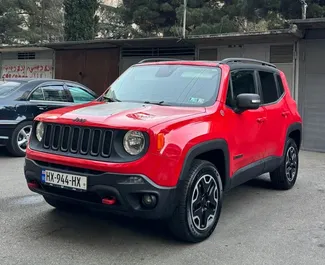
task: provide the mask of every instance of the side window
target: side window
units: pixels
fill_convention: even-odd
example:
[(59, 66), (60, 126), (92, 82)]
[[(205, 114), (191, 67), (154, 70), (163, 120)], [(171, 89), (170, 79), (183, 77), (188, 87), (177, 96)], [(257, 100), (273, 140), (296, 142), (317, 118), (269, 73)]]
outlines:
[(44, 96), (42, 88), (40, 88), (36, 89), (32, 94), (31, 93), (30, 100), (32, 100), (44, 101)]
[(231, 71), (231, 75), (228, 87), (227, 95), (226, 100), (226, 105), (230, 107), (234, 107), (235, 105), (235, 101), (238, 95), (244, 93), (257, 93), (255, 81), (255, 75), (253, 70), (237, 70), (232, 72)]
[(46, 86), (42, 87), (43, 92), (44, 96), (44, 100), (46, 101), (65, 102), (70, 102), (69, 97), (66, 91), (64, 90), (63, 85), (48, 85), (50, 86)]
[(257, 93), (256, 90), (254, 74), (254, 70), (242, 70), (238, 71), (235, 71), (231, 73), (232, 84), (233, 90), (233, 96), (235, 100), (239, 94), (246, 93)]
[(269, 72), (260, 71), (259, 74), (261, 85), (263, 100), (264, 104), (268, 104), (277, 101), (279, 97), (278, 98), (278, 93), (276, 84), (275, 77), (273, 73)]
[(280, 75), (276, 74), (278, 75), (276, 75), (278, 84), (279, 91), (279, 95), (282, 96), (283, 93), (284, 95), (284, 88), (282, 80)]
[(88, 93), (88, 92), (81, 88), (76, 86), (68, 86), (68, 90), (69, 90), (72, 96), (74, 102), (77, 103), (83, 103), (95, 100), (96, 98), (92, 95)]

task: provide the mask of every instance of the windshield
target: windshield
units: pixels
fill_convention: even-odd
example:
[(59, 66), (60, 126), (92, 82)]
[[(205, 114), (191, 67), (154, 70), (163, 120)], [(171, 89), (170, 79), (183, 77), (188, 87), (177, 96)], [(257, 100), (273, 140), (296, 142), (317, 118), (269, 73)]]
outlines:
[(208, 106), (213, 104), (216, 100), (221, 72), (220, 68), (216, 67), (195, 66), (183, 65), (145, 65), (141, 66), (134, 66), (125, 71), (111, 86), (102, 99), (110, 101), (126, 101), (178, 106)]
[(3, 98), (8, 96), (14, 92), (14, 91), (22, 84), (18, 82), (6, 81), (0, 81), (0, 98)]

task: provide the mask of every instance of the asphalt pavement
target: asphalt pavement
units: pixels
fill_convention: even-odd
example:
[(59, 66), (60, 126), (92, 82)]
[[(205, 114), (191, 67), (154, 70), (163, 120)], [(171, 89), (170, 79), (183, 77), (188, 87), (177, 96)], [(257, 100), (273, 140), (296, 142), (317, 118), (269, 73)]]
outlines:
[(203, 243), (193, 245), (181, 243), (174, 240), (160, 223), (84, 212), (76, 213), (59, 212), (46, 204), (41, 197), (29, 191), (24, 180), (23, 171), (24, 158), (11, 158), (5, 151), (0, 150), (0, 265), (19, 265), (58, 264), (71, 265), (77, 264), (130, 265), (166, 265), (230, 265), (234, 264), (251, 265), (283, 265), (325, 265), (325, 154), (302, 152), (300, 158), (299, 178), (296, 185), (292, 190), (284, 192), (271, 189), (267, 175), (235, 189), (225, 196), (223, 208), (219, 224), (211, 237)]

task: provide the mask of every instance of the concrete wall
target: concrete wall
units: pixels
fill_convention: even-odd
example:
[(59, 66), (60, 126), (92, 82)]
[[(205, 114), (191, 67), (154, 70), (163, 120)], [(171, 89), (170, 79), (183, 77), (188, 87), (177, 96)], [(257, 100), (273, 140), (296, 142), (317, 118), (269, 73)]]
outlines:
[[(292, 45), (294, 48), (294, 40), (289, 42), (278, 43), (267, 43), (245, 44), (228, 45), (218, 46), (198, 46), (198, 58), (207, 60), (209, 57), (213, 60), (221, 60), (228, 57), (250, 58), (270, 62), (271, 60), (270, 51), (272, 45)], [(280, 63), (273, 63), (286, 74), (291, 91), (294, 96), (295, 92), (295, 80), (294, 57), (292, 54), (292, 58), (290, 62)], [(203, 58), (201, 58), (201, 54), (203, 54)]]
[(304, 150), (325, 152), (325, 103), (324, 105), (325, 97), (325, 69), (324, 65), (325, 51), (325, 30), (316, 29), (312, 30), (308, 30), (305, 35), (305, 38), (299, 42), (299, 58), (298, 56), (299, 66), (298, 95), (299, 110), (302, 116), (304, 125), (303, 128), (303, 139), (302, 146)]

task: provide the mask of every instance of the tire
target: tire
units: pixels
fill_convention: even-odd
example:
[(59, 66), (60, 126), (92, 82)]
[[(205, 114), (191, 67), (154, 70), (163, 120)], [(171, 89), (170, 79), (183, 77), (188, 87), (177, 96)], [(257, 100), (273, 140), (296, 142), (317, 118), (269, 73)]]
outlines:
[(299, 152), (296, 144), (293, 139), (289, 138), (286, 143), (285, 147), (285, 151), (283, 161), (280, 166), (270, 174), (271, 181), (275, 189), (283, 190), (287, 190), (291, 189), (295, 185), (297, 178), (298, 174), (299, 162)]
[[(11, 155), (15, 156), (16, 157), (24, 157), (26, 153), (26, 149), (31, 131), (32, 127), (32, 122), (30, 121), (25, 121), (27, 122), (22, 122), (19, 124), (17, 126), (14, 130), (11, 136), (7, 145), (7, 149)], [(19, 140), (24, 144), (20, 145), (19, 144)]]
[[(176, 238), (182, 241), (193, 243), (197, 243), (205, 240), (213, 233), (219, 220), (222, 206), (223, 190), (221, 178), (217, 169), (211, 162), (199, 160), (194, 160), (187, 177), (181, 184), (178, 191), (180, 195), (178, 204), (172, 216), (168, 221), (169, 229)], [(211, 194), (209, 198), (200, 200), (202, 191), (202, 186), (206, 192)], [(200, 214), (194, 214), (194, 208), (200, 209), (196, 212)], [(208, 202), (211, 200), (215, 200), (214, 205)], [(213, 214), (211, 218), (204, 218), (210, 212), (209, 217)], [(205, 204), (208, 208), (201, 207)], [(203, 219), (199, 219), (201, 215)], [(211, 189), (215, 190), (213, 193)]]
[(43, 197), (46, 202), (46, 203), (55, 208), (59, 210), (67, 211), (71, 211), (76, 209), (77, 207), (75, 205), (58, 200), (55, 199), (47, 196), (43, 196)]

